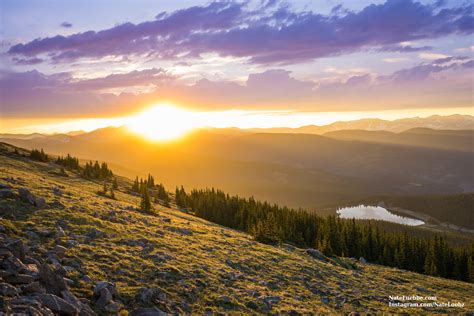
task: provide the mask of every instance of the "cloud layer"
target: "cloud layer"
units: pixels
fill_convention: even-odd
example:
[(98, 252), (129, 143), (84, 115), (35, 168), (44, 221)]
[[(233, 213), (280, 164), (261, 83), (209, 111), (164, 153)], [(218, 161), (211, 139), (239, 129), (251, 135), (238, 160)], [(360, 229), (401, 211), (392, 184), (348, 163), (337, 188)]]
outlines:
[[(35, 70), (24, 72), (9, 72), (0, 77), (0, 89), (3, 116), (29, 115), (36, 117), (44, 117), (49, 115), (94, 116), (124, 115), (136, 111), (138, 106), (170, 101), (189, 107), (208, 110), (238, 109), (289, 109), (307, 111), (346, 111), (408, 108), (469, 106), (471, 102), (473, 60), (461, 56), (444, 58), (397, 71), (389, 75), (382, 76), (369, 73), (351, 76), (346, 79), (332, 82), (295, 79), (289, 71), (278, 69), (272, 69), (257, 73), (250, 74), (244, 84), (228, 81), (213, 81), (202, 79), (190, 84), (184, 84), (180, 78), (163, 69), (152, 68), (90, 79), (79, 79), (72, 77), (70, 73), (59, 73), (52, 75), (45, 75)], [(120, 92), (124, 87), (133, 88), (134, 93), (121, 92), (111, 93), (117, 88)], [(136, 92), (143, 86), (149, 87), (147, 92)]]
[(436, 38), (454, 34), (472, 34), (474, 28), (473, 5), (469, 4), (457, 7), (445, 8), (438, 4), (427, 5), (409, 0), (389, 0), (383, 4), (368, 6), (357, 12), (351, 12), (339, 6), (334, 8), (329, 16), (307, 11), (295, 11), (289, 5), (271, 1), (264, 2), (257, 8), (246, 3), (228, 2), (213, 2), (204, 6), (196, 6), (168, 13), (158, 14), (155, 20), (137, 24), (127, 23), (100, 31), (89, 31), (66, 36), (61, 35), (45, 38), (38, 38), (30, 42), (17, 44), (9, 48), (8, 53), (24, 63), (45, 59), (57, 62), (68, 62), (83, 58), (101, 58), (111, 56), (139, 56), (157, 59), (171, 59), (191, 57), (198, 57), (205, 53), (214, 53), (224, 56), (241, 57), (248, 58), (249, 62), (260, 64), (285, 64), (298, 63), (323, 57), (345, 54), (365, 49), (376, 49), (388, 51), (408, 52), (422, 50), (430, 50), (428, 46), (419, 47), (401, 46), (402, 42)]

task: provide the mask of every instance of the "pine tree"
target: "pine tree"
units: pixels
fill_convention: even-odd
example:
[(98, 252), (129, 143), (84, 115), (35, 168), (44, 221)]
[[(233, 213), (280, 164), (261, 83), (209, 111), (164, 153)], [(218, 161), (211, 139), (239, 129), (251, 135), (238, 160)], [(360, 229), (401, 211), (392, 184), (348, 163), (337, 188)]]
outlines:
[(152, 207), (149, 194), (148, 189), (146, 186), (142, 186), (141, 192), (141, 196), (140, 209), (144, 212), (149, 213), (147, 212), (151, 212), (152, 208)]
[(136, 176), (136, 178), (132, 186), (131, 191), (134, 192), (139, 192), (140, 190), (140, 186), (138, 178), (138, 176)]
[(424, 268), (424, 273), (426, 274), (435, 276), (438, 275), (436, 264), (435, 251), (434, 247), (434, 243), (431, 243), (427, 255), (425, 259)]
[(112, 184), (112, 188), (113, 190), (117, 190), (118, 189), (118, 185), (117, 180), (118, 179), (114, 178)]

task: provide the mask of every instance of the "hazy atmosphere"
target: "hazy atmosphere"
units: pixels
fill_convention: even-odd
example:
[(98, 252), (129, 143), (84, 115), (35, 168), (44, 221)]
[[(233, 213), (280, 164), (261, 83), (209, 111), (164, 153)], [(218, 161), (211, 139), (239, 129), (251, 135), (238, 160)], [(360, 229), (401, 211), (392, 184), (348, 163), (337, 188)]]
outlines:
[(468, 314), (474, 311), (474, 6), (470, 0), (226, 0), (222, 1), (120, 0), (0, 0), (0, 315), (135, 316), (192, 315), (263, 315)]
[[(192, 1), (114, 1), (113, 11), (107, 1), (66, 2), (62, 1), (15, 1), (3, 0), (2, 5), (1, 79), (2, 132), (64, 132), (82, 125), (73, 119), (89, 119), (85, 125), (88, 130), (113, 124), (122, 125), (124, 118), (150, 107), (163, 104), (181, 107), (189, 111), (210, 112), (221, 119), (207, 119), (199, 125), (215, 126), (258, 127), (317, 125), (366, 117), (390, 119), (438, 114), (472, 114), (472, 71), (474, 46), (472, 40), (472, 5), (467, 1), (351, 1), (340, 3), (332, 0), (287, 2), (277, 1), (214, 2)], [(59, 125), (57, 119), (68, 119), (69, 125)]]

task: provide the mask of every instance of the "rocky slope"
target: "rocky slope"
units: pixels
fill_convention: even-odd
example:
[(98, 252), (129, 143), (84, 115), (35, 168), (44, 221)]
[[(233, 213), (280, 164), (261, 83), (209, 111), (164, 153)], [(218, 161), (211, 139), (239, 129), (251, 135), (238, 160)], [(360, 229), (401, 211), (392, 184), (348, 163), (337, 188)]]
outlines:
[[(3, 313), (82, 315), (106, 314), (157, 315), (164, 313), (267, 313), (312, 312), (339, 313), (384, 311), (389, 312), (465, 312), (474, 310), (474, 285), (466, 283), (432, 277), (365, 263), (354, 259), (328, 259), (315, 250), (297, 249), (287, 244), (277, 247), (256, 243), (249, 235), (213, 224), (177, 210), (155, 204), (156, 215), (145, 215), (136, 210), (138, 198), (125, 192), (130, 184), (129, 180), (120, 178), (115, 200), (97, 194), (101, 184), (85, 180), (70, 172), (68, 177), (61, 176), (57, 165), (35, 162), (11, 153), (12, 147), (0, 146), (0, 258), (0, 309)], [(389, 307), (389, 295), (437, 296), (439, 302), (463, 302), (463, 307), (438, 307), (412, 308)]]

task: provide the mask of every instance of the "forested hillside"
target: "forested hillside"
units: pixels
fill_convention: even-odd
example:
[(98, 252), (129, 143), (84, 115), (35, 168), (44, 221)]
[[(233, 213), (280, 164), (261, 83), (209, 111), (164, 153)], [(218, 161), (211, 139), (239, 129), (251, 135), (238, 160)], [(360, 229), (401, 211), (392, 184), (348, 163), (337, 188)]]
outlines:
[(290, 242), (300, 247), (316, 247), (328, 256), (363, 257), (370, 262), (391, 266), (427, 274), (474, 282), (474, 243), (470, 247), (456, 248), (449, 246), (443, 236), (436, 236), (432, 238), (419, 238), (411, 237), (405, 232), (387, 232), (379, 228), (376, 222), (358, 222), (354, 220), (346, 220), (331, 216), (325, 218), (307, 212), (303, 210), (296, 210), (257, 201), (252, 198), (248, 199), (228, 195), (221, 191), (213, 189), (199, 190), (192, 190), (188, 195), (182, 187), (175, 190), (176, 202), (179, 207), (187, 208), (199, 217), (236, 229), (250, 233), (259, 241), (272, 244), (283, 242)]

